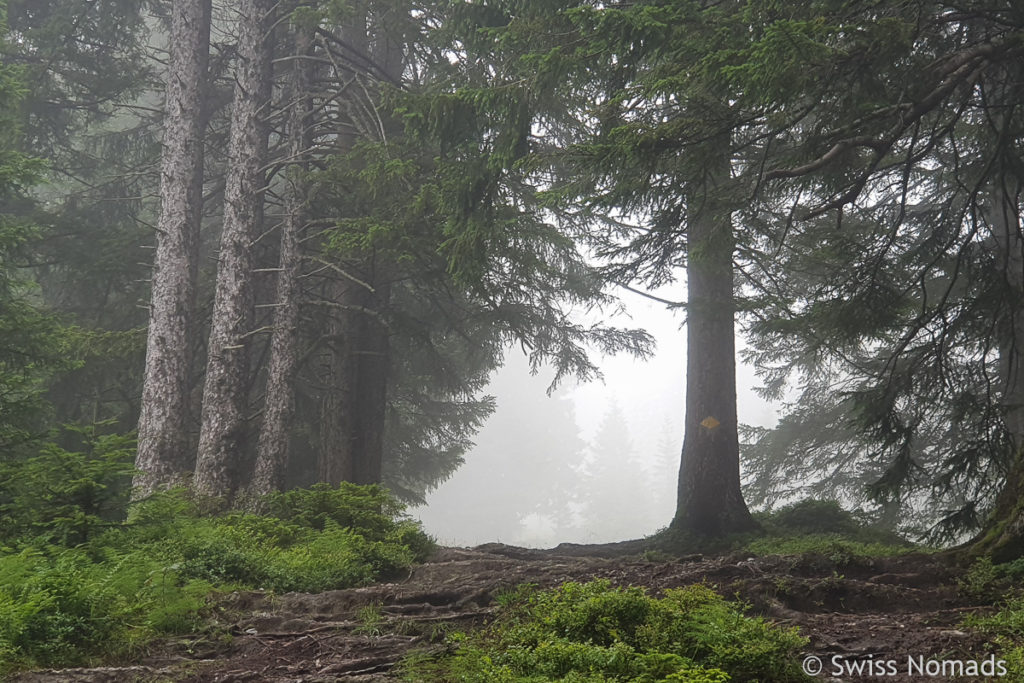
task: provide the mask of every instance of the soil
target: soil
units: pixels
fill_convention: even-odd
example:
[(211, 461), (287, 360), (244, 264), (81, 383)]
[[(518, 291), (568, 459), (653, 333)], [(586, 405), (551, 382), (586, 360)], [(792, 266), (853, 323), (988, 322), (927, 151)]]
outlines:
[[(908, 674), (908, 658), (982, 661), (991, 655), (986, 638), (961, 626), (967, 613), (990, 610), (957, 588), (958, 570), (937, 556), (922, 555), (854, 560), (813, 555), (753, 557), (745, 553), (674, 558), (637, 554), (638, 545), (628, 543), (597, 546), (563, 545), (547, 551), (490, 544), (471, 549), (442, 548), (428, 561), (389, 583), (319, 594), (268, 595), (260, 592), (235, 592), (212, 608), (221, 635), (166, 643), (132, 666), (27, 673), (13, 679), (21, 683), (166, 681), (203, 682), (396, 682), (395, 664), (410, 653), (443, 651), (445, 634), (484, 623), (496, 613), (495, 595), (528, 581), (545, 588), (571, 580), (608, 579), (615, 584), (645, 586), (654, 594), (663, 589), (705, 582), (729, 598), (736, 597), (750, 605), (750, 611), (780, 624), (797, 626), (810, 641), (805, 651), (821, 658), (824, 670), (818, 681), (965, 681), (978, 679)], [(890, 660), (895, 662), (896, 675), (874, 678), (866, 674)], [(841, 666), (863, 667), (836, 676), (834, 660)]]

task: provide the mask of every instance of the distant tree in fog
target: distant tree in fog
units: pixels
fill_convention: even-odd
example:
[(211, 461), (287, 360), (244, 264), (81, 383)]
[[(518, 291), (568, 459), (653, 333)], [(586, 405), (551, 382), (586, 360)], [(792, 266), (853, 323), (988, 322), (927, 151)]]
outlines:
[(659, 524), (655, 521), (647, 474), (635, 450), (626, 419), (620, 406), (613, 401), (604, 417), (592, 442), (586, 475), (580, 484), (584, 492), (585, 540), (601, 542), (624, 540), (639, 537), (654, 531)]
[(678, 479), (682, 441), (679, 429), (675, 422), (666, 416), (663, 421), (653, 458), (650, 463), (649, 477), (649, 494), (651, 498), (654, 518), (659, 527), (667, 524), (674, 514), (676, 503), (676, 483)]
[[(579, 434), (573, 402), (566, 391), (561, 389), (549, 396), (545, 395), (546, 381), (530, 374), (527, 361), (521, 354), (512, 354), (487, 390), (497, 398), (497, 410), (482, 428), (456, 477), (427, 498), (430, 508), (422, 514), (429, 528), (443, 538), (448, 534), (464, 539), (536, 544), (548, 541), (576, 540), (579, 536), (576, 520), (580, 496), (587, 488), (580, 475), (586, 446)], [(547, 532), (542, 539), (524, 527), (526, 522), (544, 527)]]

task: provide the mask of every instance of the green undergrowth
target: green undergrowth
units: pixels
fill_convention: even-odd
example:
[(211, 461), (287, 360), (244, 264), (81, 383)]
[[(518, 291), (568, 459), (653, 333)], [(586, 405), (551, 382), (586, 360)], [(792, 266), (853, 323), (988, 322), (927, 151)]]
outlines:
[[(988, 638), (989, 645), (997, 657), (1005, 661), (1006, 671), (1006, 680), (1024, 680), (1024, 596), (1019, 595), (1004, 603), (997, 612), (985, 616), (971, 615), (965, 619), (965, 626), (980, 632)], [(1022, 563), (1017, 561), (1018, 566)]]
[(756, 555), (821, 555), (839, 564), (845, 564), (864, 558), (893, 556), (929, 550), (913, 544), (891, 531), (874, 526), (842, 507), (835, 501), (810, 499), (791, 504), (769, 513), (761, 513), (756, 516), (765, 534), (746, 542), (745, 549)]
[(911, 545), (898, 545), (886, 543), (857, 541), (840, 535), (828, 534), (813, 534), (804, 536), (772, 536), (753, 540), (745, 545), (745, 549), (756, 556), (773, 555), (821, 555), (839, 564), (847, 563), (860, 559), (875, 557), (888, 557), (923, 551), (922, 549)]
[(982, 556), (976, 559), (958, 581), (958, 587), (963, 595), (975, 601), (993, 603), (1004, 600), (1008, 594), (1012, 594), (1021, 590), (1024, 585), (1024, 558), (1008, 563), (994, 564), (991, 558)]
[(601, 683), (617, 681), (644, 683), (717, 683), (735, 681), (770, 683), (808, 680), (801, 672), (797, 654), (807, 641), (793, 628), (780, 628), (762, 619), (746, 617), (740, 607), (728, 602), (704, 584), (665, 591), (663, 598), (651, 598), (640, 588), (614, 588), (606, 580), (587, 583), (566, 583), (555, 589), (541, 592), (528, 585), (500, 598), (501, 609), (495, 621), (475, 633), (455, 633), (448, 637), (449, 653), (439, 656), (410, 657), (402, 666), (404, 678), (410, 681), (462, 681), (468, 683), (537, 683), (556, 680), (568, 683)]
[(712, 539), (703, 539), (680, 533), (670, 527), (647, 540), (652, 551), (679, 554), (698, 552), (723, 553), (741, 551), (756, 555), (820, 555), (842, 564), (873, 557), (886, 557), (917, 552), (928, 552), (932, 549), (913, 544), (895, 533), (872, 525), (846, 510), (834, 501), (811, 499), (797, 502), (768, 513), (758, 513), (754, 515), (759, 527), (757, 532)]
[[(202, 631), (218, 594), (240, 589), (314, 592), (363, 585), (398, 573), (426, 557), (433, 543), (381, 487), (337, 486), (320, 485), (270, 497), (263, 515), (230, 512), (211, 515), (182, 491), (163, 492), (133, 507), (130, 521), (109, 521), (110, 514), (84, 507), (83, 499), (66, 498), (60, 516), (4, 536), (0, 550), (0, 674), (25, 668), (74, 666), (132, 657), (157, 637)], [(8, 491), (6, 506), (18, 506), (15, 495)], [(88, 488), (96, 494), (95, 477)]]

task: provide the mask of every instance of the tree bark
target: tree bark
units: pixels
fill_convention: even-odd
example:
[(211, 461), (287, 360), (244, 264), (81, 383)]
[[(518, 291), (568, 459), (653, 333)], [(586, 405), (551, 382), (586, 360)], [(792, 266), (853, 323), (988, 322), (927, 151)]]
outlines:
[[(353, 481), (358, 484), (381, 484), (383, 479), (384, 446), (387, 423), (388, 391), (391, 369), (390, 332), (386, 319), (391, 302), (391, 288), (388, 264), (379, 262), (376, 254), (365, 254), (364, 258), (372, 287), (353, 289), (354, 298), (350, 324), (355, 333), (353, 350), (354, 359), (356, 399), (353, 403), (354, 412), (352, 424)], [(387, 8), (379, 8), (369, 17), (377, 35), (371, 50), (373, 60), (386, 80), (393, 84), (400, 84), (405, 64), (404, 41), (395, 38), (393, 30), (389, 30), (394, 24)], [(400, 126), (394, 121), (386, 118), (377, 122), (381, 129), (380, 134), (389, 136), (399, 132)]]
[[(351, 333), (346, 324), (349, 319), (344, 310), (331, 308), (327, 313), (326, 345), (322, 356), (320, 416), (320, 427), (317, 460), (319, 481), (336, 485), (344, 481), (353, 481), (353, 450), (352, 435), (354, 415), (354, 370), (352, 366), (353, 357), (348, 351)], [(343, 286), (335, 280), (327, 284), (326, 302), (340, 304), (343, 300)], [(347, 286), (358, 286), (350, 282)]]
[[(354, 437), (356, 405), (361, 400), (356, 387), (358, 358), (353, 351), (357, 342), (358, 332), (353, 326), (353, 317), (347, 307), (355, 293), (364, 286), (345, 278), (338, 280), (335, 272), (324, 288), (324, 300), (329, 308), (327, 315), (326, 344), (322, 356), (319, 447), (317, 455), (318, 477), (320, 481), (336, 485), (344, 481), (354, 482)], [(348, 83), (365, 76), (359, 70), (370, 60), (366, 6), (356, 3), (342, 27), (342, 36), (349, 54), (345, 55), (348, 59), (338, 60), (339, 72), (335, 76)], [(339, 129), (337, 144), (342, 155), (352, 150), (360, 138), (360, 128), (356, 123), (356, 107), (352, 101), (354, 88), (349, 85), (349, 98), (340, 105), (346, 113), (350, 124)]]
[(359, 310), (352, 312), (353, 328), (357, 331), (355, 353), (355, 386), (357, 398), (354, 403), (352, 442), (353, 463), (352, 482), (359, 484), (378, 484), (382, 482), (384, 441), (387, 411), (390, 368), (390, 347), (389, 330), (383, 317), (390, 302), (390, 286), (385, 283), (377, 286), (372, 292), (365, 290), (359, 291)]
[[(701, 196), (691, 197), (689, 203), (687, 278), (687, 363), (684, 441), (679, 476), (677, 506), (672, 528), (702, 537), (718, 537), (757, 528), (741, 494), (736, 399), (733, 258), (735, 243), (729, 206), (721, 197), (729, 176), (728, 157), (724, 155), (715, 162)], [(728, 150), (728, 140), (724, 140), (721, 149)]]
[(997, 326), (1000, 335), (999, 364), (1002, 406), (1011, 455), (1006, 482), (993, 511), (981, 534), (972, 545), (972, 553), (988, 555), (996, 562), (1006, 562), (1024, 556), (1024, 238), (1019, 207), (1024, 186), (1012, 171), (1008, 171), (997, 182), (992, 194), (992, 211), (989, 217), (1004, 287), (1003, 315)]
[(319, 480), (334, 484), (346, 481), (361, 484), (378, 484), (382, 481), (384, 441), (390, 373), (390, 331), (384, 317), (390, 298), (390, 286), (351, 282), (344, 285), (335, 284), (327, 305), (333, 309), (328, 336), (329, 349), (325, 352), (323, 373), (324, 391), (321, 407), (320, 451), (318, 460)]
[[(390, 286), (372, 250), (359, 250), (347, 255), (357, 276), (329, 284), (325, 303), (334, 310), (330, 316), (324, 367), (318, 466), (320, 479), (330, 483), (349, 481), (361, 484), (376, 484), (382, 481), (384, 441), (390, 373), (390, 332), (384, 320), (390, 301)], [(352, 149), (360, 137), (385, 137), (389, 132), (383, 128), (394, 122), (382, 121), (378, 115), (375, 82), (383, 78), (399, 84), (404, 62), (403, 43), (390, 38), (382, 17), (368, 11), (367, 5), (356, 5), (342, 28), (346, 51), (339, 76), (346, 81), (362, 81), (364, 88), (351, 88), (350, 97), (344, 104), (350, 125), (339, 131), (337, 145), (342, 150)]]
[(190, 407), (191, 338), (194, 333), (195, 297), (198, 261), (199, 227), (202, 213), (204, 108), (203, 104), (209, 49), (211, 0), (176, 0), (171, 6), (170, 61), (167, 82), (161, 176), (161, 207), (157, 230), (157, 246), (152, 277), (150, 315), (138, 434), (138, 449), (132, 497), (141, 498), (156, 490), (181, 483), (191, 466), (188, 426)]
[(277, 287), (277, 307), (275, 311), (262, 424), (257, 449), (251, 492), (257, 497), (282, 488), (288, 461), (289, 427), (294, 414), (295, 394), (294, 380), (298, 364), (299, 278), (301, 259), (299, 236), (305, 222), (308, 182), (304, 176), (308, 166), (303, 160), (308, 156), (310, 139), (307, 133), (311, 111), (309, 88), (309, 61), (300, 58), (310, 56), (313, 37), (310, 30), (299, 26), (296, 35), (296, 59), (293, 69), (292, 109), (289, 118), (289, 157), (293, 165), (287, 175), (284, 222), (282, 226)]
[(245, 450), (244, 437), (246, 425), (247, 391), (253, 315), (252, 244), (255, 224), (262, 211), (266, 130), (262, 121), (269, 67), (266, 38), (268, 5), (267, 0), (242, 0), (238, 6), (240, 14), (236, 82), (229, 147), (229, 162), (225, 190), (224, 224), (220, 247), (215, 298), (209, 341), (200, 435), (194, 483), (195, 490), (202, 495), (231, 498), (240, 484), (240, 462)]

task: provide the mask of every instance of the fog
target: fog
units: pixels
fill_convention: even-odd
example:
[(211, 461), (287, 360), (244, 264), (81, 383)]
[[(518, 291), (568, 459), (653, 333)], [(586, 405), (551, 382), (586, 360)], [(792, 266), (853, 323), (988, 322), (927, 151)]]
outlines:
[[(598, 358), (604, 380), (581, 384), (566, 383), (548, 397), (547, 392), (553, 372), (530, 374), (527, 359), (519, 349), (509, 349), (504, 367), (495, 374), (488, 391), (497, 401), (497, 409), (482, 428), (463, 466), (446, 482), (427, 496), (427, 504), (411, 511), (443, 545), (474, 545), (493, 541), (531, 547), (549, 547), (561, 542), (596, 543), (642, 537), (667, 525), (674, 511), (676, 479), (683, 437), (686, 351), (684, 313), (627, 291), (622, 296), (626, 312), (609, 320), (620, 326), (645, 328), (657, 341), (656, 355), (647, 361), (626, 356)], [(753, 393), (757, 382), (753, 369), (739, 364), (737, 370), (739, 422), (767, 426), (774, 422), (776, 409)], [(674, 293), (665, 289), (657, 294), (671, 299)]]

